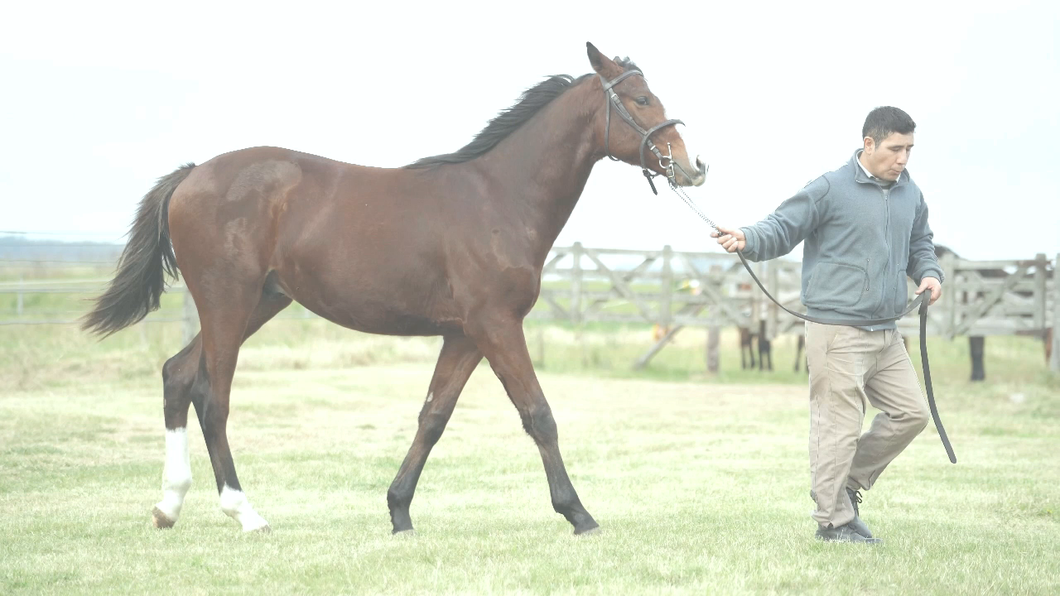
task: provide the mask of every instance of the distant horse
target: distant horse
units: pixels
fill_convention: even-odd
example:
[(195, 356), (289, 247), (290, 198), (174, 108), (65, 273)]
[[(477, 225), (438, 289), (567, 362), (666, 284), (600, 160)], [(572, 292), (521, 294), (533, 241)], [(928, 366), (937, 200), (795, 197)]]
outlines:
[[(766, 330), (766, 321), (762, 320), (759, 325), (759, 330), (755, 332), (746, 327), (739, 327), (741, 351), (741, 369), (756, 368), (755, 351), (755, 344), (757, 344), (758, 359), (757, 366), (760, 371), (768, 370), (772, 372), (773, 368), (771, 349), (771, 341), (768, 337)], [(747, 366), (747, 359), (749, 355), (750, 367)]]
[[(757, 335), (748, 328), (742, 326), (738, 328), (739, 332), (740, 340), (741, 369), (755, 369), (756, 363), (754, 352), (754, 341)], [(748, 357), (749, 361), (750, 366), (748, 366)]]
[[(764, 320), (759, 333), (753, 330), (749, 327), (738, 326), (740, 346), (741, 364), (741, 369), (753, 369), (756, 367), (755, 350), (755, 345), (757, 342), (759, 355), (758, 366), (761, 371), (762, 365), (762, 357), (763, 347), (761, 342), (764, 335)], [(742, 292), (751, 292), (752, 286), (750, 282), (746, 282), (737, 284), (737, 291)], [(752, 319), (756, 311), (753, 307), (750, 310)], [(767, 339), (765, 350), (769, 351), (769, 343)], [(771, 357), (770, 358), (770, 370), (772, 370)]]
[(189, 404), (194, 404), (213, 467), (222, 510), (249, 532), (270, 527), (249, 503), (238, 481), (226, 433), (231, 385), (241, 343), (294, 300), (329, 321), (361, 332), (405, 336), (443, 336), (443, 345), (420, 413), (417, 434), (386, 495), (394, 533), (412, 530), (409, 507), (427, 456), (442, 434), (465, 383), (483, 357), (490, 363), (540, 451), (554, 509), (572, 524), (576, 535), (598, 527), (578, 498), (561, 458), (556, 424), (534, 370), (524, 337), (523, 320), (538, 299), (544, 260), (576, 204), (595, 164), (606, 157), (641, 166), (646, 176), (663, 175), (682, 187), (703, 184), (705, 166), (690, 164), (683, 140), (639, 70), (630, 60), (609, 59), (587, 43), (593, 73), (580, 77), (554, 76), (527, 90), (515, 105), (498, 115), (466, 146), (454, 153), (425, 158), (403, 168), (387, 169), (352, 165), (281, 148), (257, 147), (220, 155), (197, 167), (189, 163), (163, 178), (142, 200), (115, 278), (84, 321), (84, 328), (106, 335), (133, 324), (158, 307), (166, 276), (181, 273), (197, 307), (202, 332), (162, 367), (166, 440), (163, 497), (153, 510), (154, 525), (169, 528), (177, 521), (191, 478), (186, 428)]
[(771, 341), (767, 333), (767, 325), (765, 320), (760, 321), (759, 330), (757, 337), (759, 358), (759, 370), (766, 370), (773, 371), (772, 355), (771, 348)]

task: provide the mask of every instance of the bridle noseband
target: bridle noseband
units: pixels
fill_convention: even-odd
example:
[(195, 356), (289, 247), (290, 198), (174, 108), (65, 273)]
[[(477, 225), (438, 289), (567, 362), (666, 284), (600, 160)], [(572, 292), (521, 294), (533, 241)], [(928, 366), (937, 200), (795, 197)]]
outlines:
[(624, 121), (628, 123), (642, 138), (639, 151), (642, 170), (654, 194), (658, 194), (652, 179), (658, 175), (647, 167), (646, 163), (645, 148), (649, 150), (658, 158), (660, 167), (664, 169), (672, 186), (676, 184), (672, 151), (668, 144), (668, 155), (663, 155), (650, 139), (651, 134), (665, 127), (678, 124), (684, 124), (682, 120), (674, 119), (667, 120), (646, 130), (636, 122), (621, 101), (613, 87), (630, 76), (639, 75), (644, 76), (640, 70), (628, 70), (608, 82), (602, 75), (598, 74), (604, 91), (607, 96), (607, 106), (605, 130), (605, 153), (610, 160), (620, 161), (610, 154), (609, 145), (610, 120), (612, 106)]

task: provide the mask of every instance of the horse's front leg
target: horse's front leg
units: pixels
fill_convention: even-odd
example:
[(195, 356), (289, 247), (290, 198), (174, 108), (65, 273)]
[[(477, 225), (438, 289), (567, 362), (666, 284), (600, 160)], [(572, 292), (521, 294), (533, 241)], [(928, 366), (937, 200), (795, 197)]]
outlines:
[(471, 331), (472, 337), (498, 377), (519, 413), (524, 428), (538, 446), (543, 462), (554, 509), (574, 525), (574, 534), (581, 534), (596, 529), (598, 525), (582, 505), (568, 476), (559, 450), (557, 425), (537, 379), (526, 344), (520, 318), (495, 317), (480, 321)]
[(394, 534), (413, 530), (409, 509), (420, 475), (431, 450), (440, 438), (453, 412), (462, 389), (483, 357), (473, 342), (462, 336), (446, 336), (444, 341), (426, 399), (420, 414), (418, 430), (409, 451), (387, 493), (387, 498)]

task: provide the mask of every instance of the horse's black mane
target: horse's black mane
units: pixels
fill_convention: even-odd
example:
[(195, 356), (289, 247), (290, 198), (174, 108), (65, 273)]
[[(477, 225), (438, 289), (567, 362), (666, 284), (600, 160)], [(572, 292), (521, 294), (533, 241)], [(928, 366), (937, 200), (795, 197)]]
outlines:
[[(405, 168), (427, 168), (447, 164), (463, 163), (484, 155), (521, 126), (545, 106), (570, 88), (594, 74), (590, 73), (575, 79), (569, 75), (554, 75), (524, 92), (516, 104), (501, 113), (490, 121), (484, 129), (477, 134), (471, 142), (456, 152), (422, 158)], [(621, 60), (616, 57), (615, 62), (625, 70), (639, 70), (635, 64), (627, 58)]]

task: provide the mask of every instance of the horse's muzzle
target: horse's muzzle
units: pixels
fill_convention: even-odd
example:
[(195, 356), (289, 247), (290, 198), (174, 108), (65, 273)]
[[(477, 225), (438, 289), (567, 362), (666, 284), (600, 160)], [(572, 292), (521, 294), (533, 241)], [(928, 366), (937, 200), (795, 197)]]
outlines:
[(678, 161), (675, 162), (675, 177), (676, 183), (680, 186), (700, 186), (705, 182), (708, 166), (697, 156), (694, 168), (687, 164), (682, 164)]

